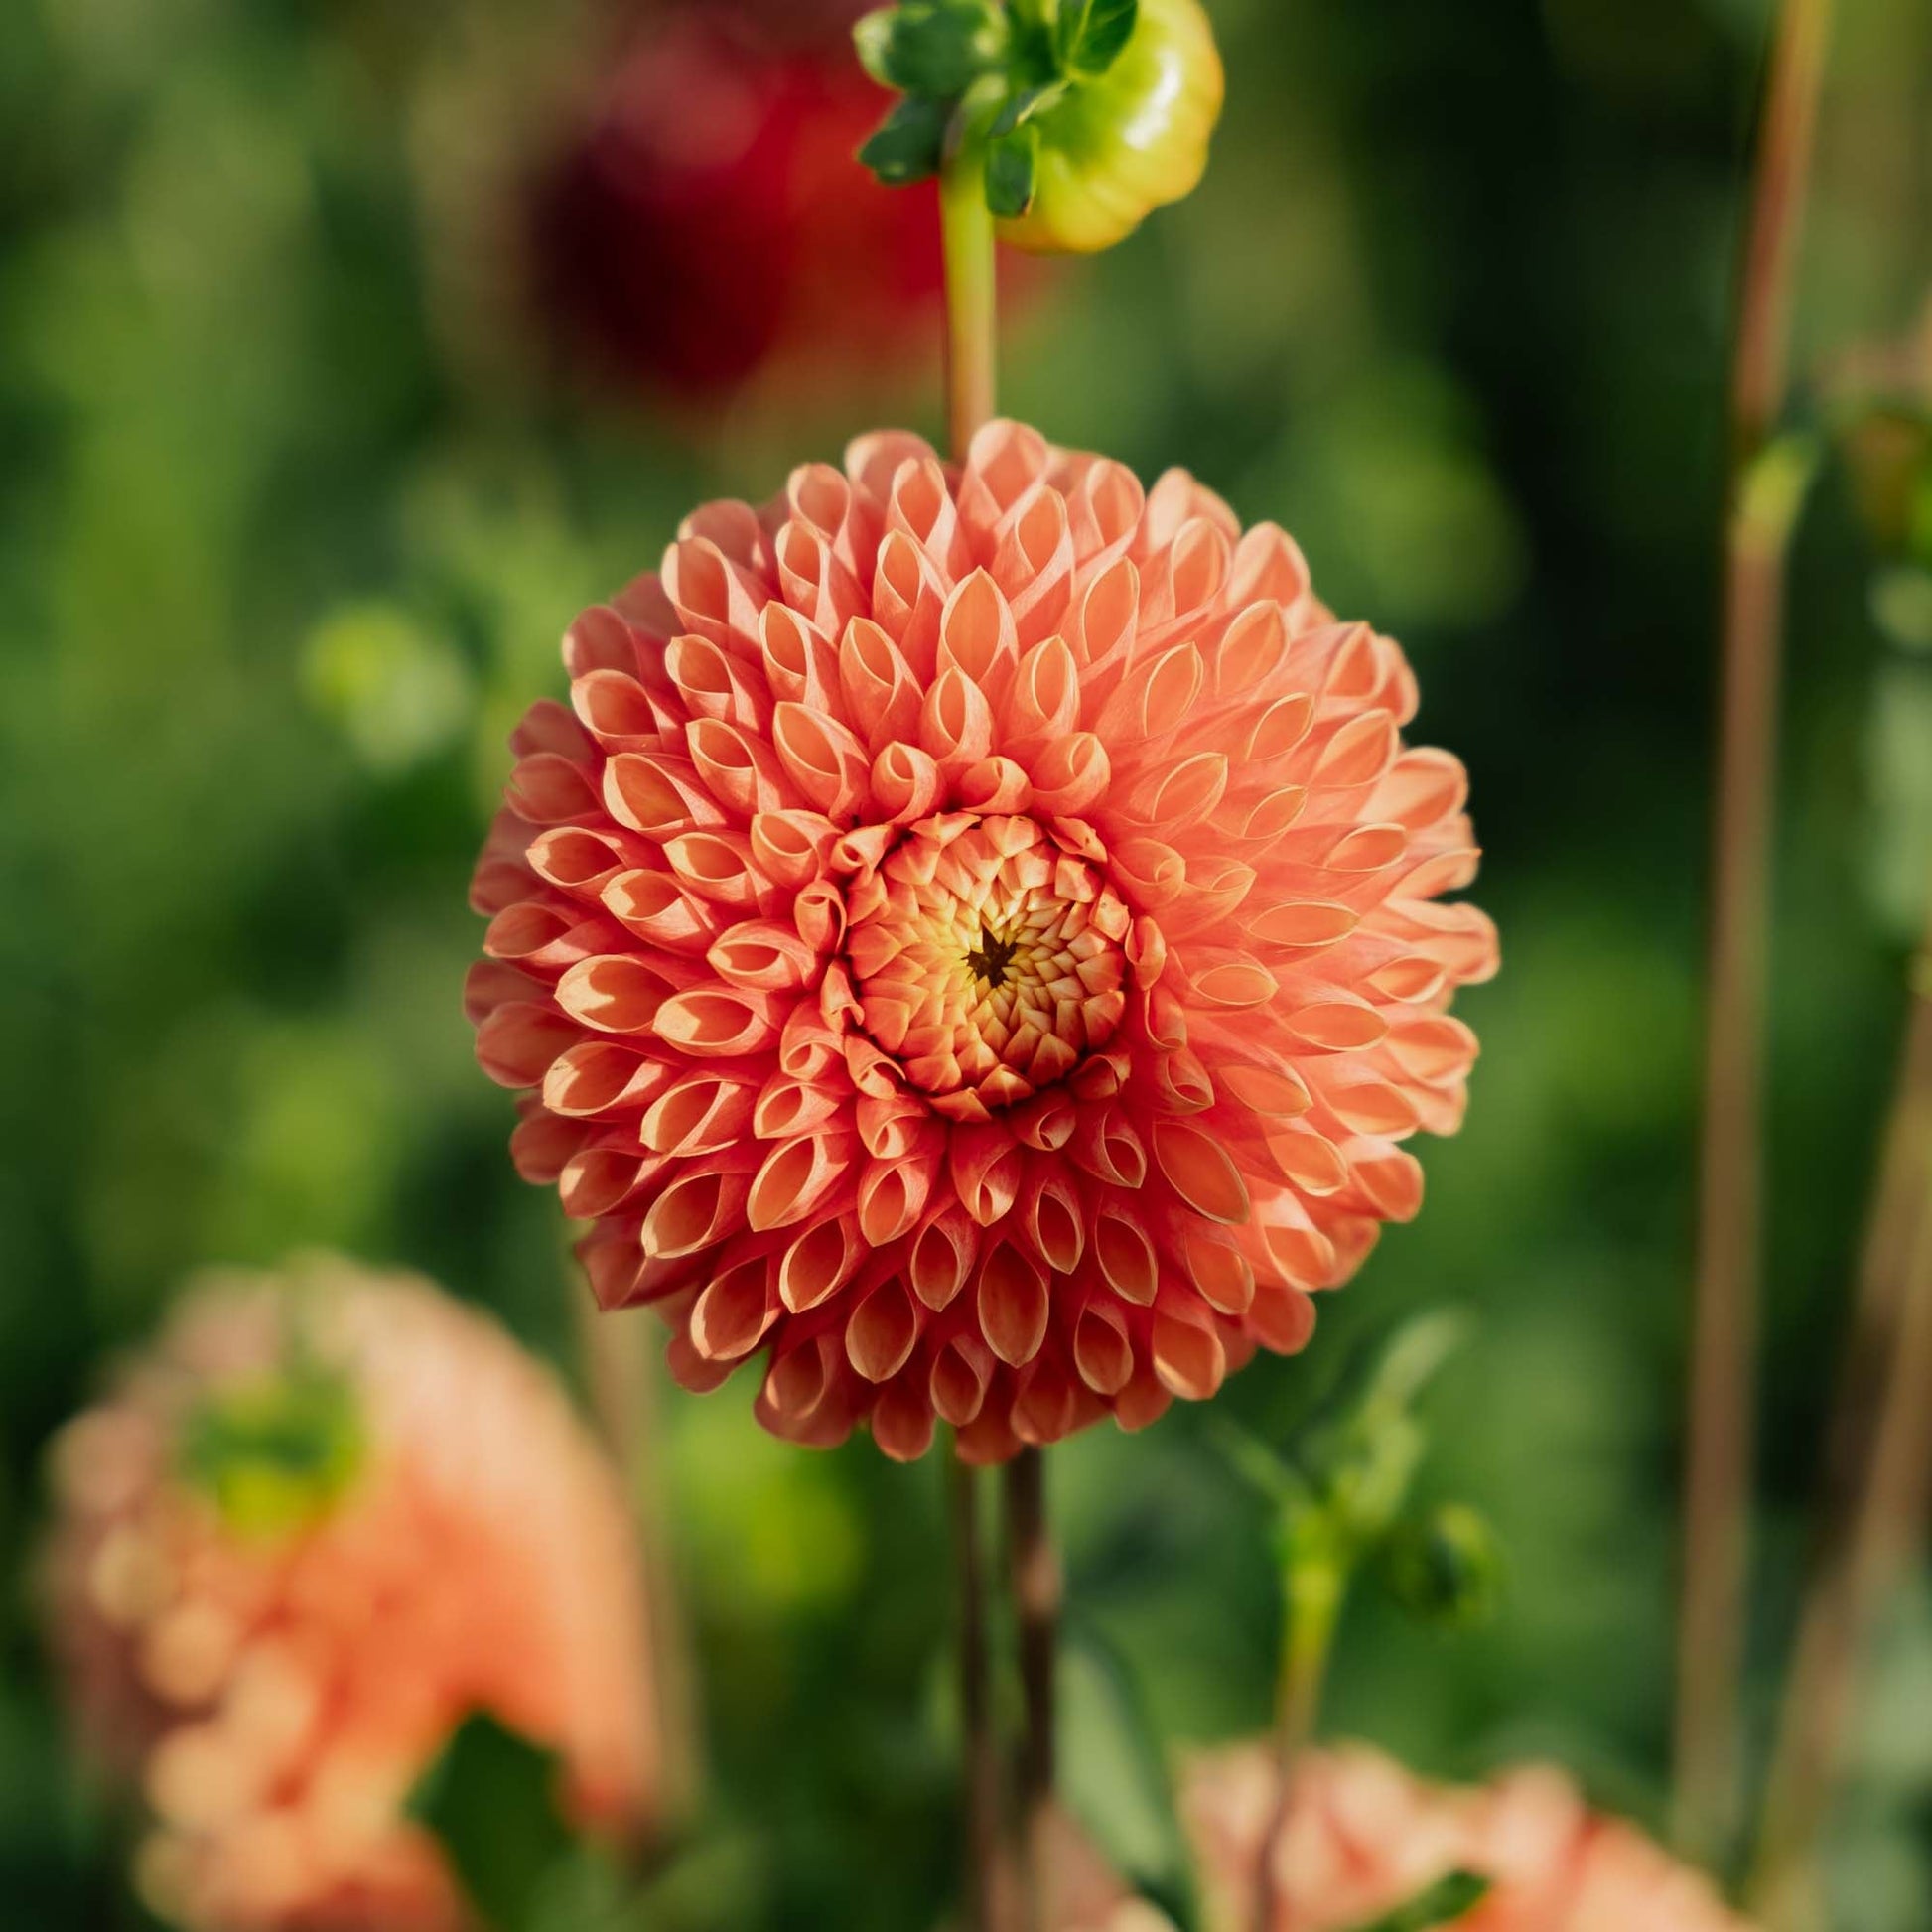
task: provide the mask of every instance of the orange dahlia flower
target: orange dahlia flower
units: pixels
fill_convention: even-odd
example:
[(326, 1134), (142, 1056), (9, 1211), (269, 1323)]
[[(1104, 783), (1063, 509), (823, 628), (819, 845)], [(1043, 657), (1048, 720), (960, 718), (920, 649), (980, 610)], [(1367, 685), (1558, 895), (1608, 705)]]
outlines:
[(1460, 763), (1401, 740), (1417, 688), (1398, 645), (1320, 605), (1293, 540), (1270, 524), (1243, 533), (1227, 505), (1178, 471), (1146, 492), (1126, 469), (1004, 421), (986, 427), (956, 470), (907, 433), (862, 437), (839, 468), (804, 466), (770, 505), (709, 504), (687, 520), (660, 567), (577, 621), (564, 641), (574, 709), (537, 704), (512, 740), (519, 760), (473, 890), (491, 921), (469, 1001), (484, 1070), (528, 1095), (512, 1149), (526, 1178), (558, 1184), (567, 1213), (596, 1224), (580, 1250), (605, 1308), (653, 1302), (672, 1326), (671, 1368), (689, 1388), (710, 1388), (761, 1348), (760, 1420), (794, 1442), (835, 1444), (864, 1422), (890, 1456), (919, 1456), (943, 1419), (969, 1459), (996, 1460), (1109, 1415), (1137, 1428), (1178, 1397), (1205, 1399), (1257, 1346), (1296, 1351), (1313, 1324), (1312, 1293), (1350, 1276), (1386, 1222), (1417, 1211), (1423, 1179), (1406, 1138), (1458, 1125), (1475, 1039), (1447, 1010), (1455, 989), (1494, 970), (1495, 934), (1479, 910), (1442, 899), (1475, 869)]
[[(1590, 1811), (1566, 1776), (1548, 1767), (1515, 1770), (1487, 1788), (1448, 1788), (1421, 1781), (1378, 1751), (1352, 1746), (1304, 1756), (1273, 1872), (1274, 1932), (1349, 1932), (1401, 1907), (1454, 1871), (1485, 1876), (1492, 1887), (1479, 1904), (1454, 1921), (1456, 1932), (1749, 1932), (1703, 1875), (1675, 1863), (1632, 1826)], [(1183, 1777), (1181, 1806), (1200, 1863), (1209, 1924), (1217, 1932), (1246, 1932), (1253, 1925), (1262, 1844), (1274, 1817), (1280, 1780), (1271, 1748), (1254, 1746), (1206, 1754)], [(1099, 1905), (1089, 1896), (1062, 1932), (1155, 1932), (1166, 1921), (1139, 1902)]]
[(418, 1282), (319, 1262), (295, 1279), (225, 1280), (191, 1297), (154, 1350), (59, 1439), (54, 1463), (58, 1515), (49, 1553), (50, 1625), (84, 1731), (111, 1765), (137, 1782), (153, 1821), (136, 1869), (155, 1910), (201, 1932), (458, 1932), (470, 1922), (438, 1846), (404, 1815), (410, 1792), (466, 1717), (480, 1712), (562, 1756), (572, 1813), (584, 1827), (624, 1834), (647, 1813), (656, 1779), (640, 1590), (621, 1490), (556, 1384), (492, 1323)]

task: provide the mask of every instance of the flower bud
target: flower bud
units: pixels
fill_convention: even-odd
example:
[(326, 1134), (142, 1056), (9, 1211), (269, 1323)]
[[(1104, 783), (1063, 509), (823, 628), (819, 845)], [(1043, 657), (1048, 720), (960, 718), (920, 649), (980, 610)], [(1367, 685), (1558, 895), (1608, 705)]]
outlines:
[(1224, 103), (1224, 70), (1207, 16), (1198, 0), (1141, 0), (1131, 36), (1100, 74), (1072, 78), (1063, 92), (1030, 116), (1026, 124), (1036, 130), (1034, 193), (1025, 212), (1000, 221), (1001, 238), (1034, 252), (1095, 252), (1111, 246), (1133, 231), (1149, 213), (1189, 194), (1204, 174), (1210, 137)]
[(1225, 91), (1222, 64), (1201, 0), (1063, 0), (1048, 8), (1031, 0), (903, 0), (866, 15), (854, 30), (860, 60), (875, 80), (904, 95), (858, 156), (888, 186), (920, 181), (949, 166), (978, 170), (1003, 239), (1039, 253), (1094, 252), (1123, 239), (1155, 208), (1185, 197), (1200, 180)]
[(1384, 1576), (1391, 1592), (1406, 1609), (1423, 1620), (1448, 1628), (1463, 1629), (1486, 1623), (1495, 1613), (1503, 1583), (1503, 1556), (1494, 1532), (1485, 1518), (1467, 1505), (1452, 1503), (1440, 1506), (1397, 1529), (1384, 1550)]

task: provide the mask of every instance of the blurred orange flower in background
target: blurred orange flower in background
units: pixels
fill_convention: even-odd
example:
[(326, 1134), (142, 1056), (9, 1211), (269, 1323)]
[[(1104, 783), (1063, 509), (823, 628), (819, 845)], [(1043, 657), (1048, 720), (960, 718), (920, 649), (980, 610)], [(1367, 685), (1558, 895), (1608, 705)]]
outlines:
[(1298, 1350), (1313, 1325), (1312, 1292), (1349, 1278), (1386, 1222), (1417, 1211), (1423, 1182), (1406, 1138), (1457, 1127), (1475, 1039), (1447, 1010), (1455, 989), (1495, 969), (1495, 932), (1476, 908), (1443, 901), (1476, 867), (1457, 760), (1402, 742), (1418, 693), (1399, 646), (1320, 605), (1293, 540), (1270, 524), (1245, 532), (1223, 502), (1178, 471), (1147, 492), (1124, 467), (995, 422), (957, 470), (902, 432), (860, 438), (841, 469), (804, 466), (764, 510), (718, 502), (689, 517), (661, 567), (574, 623), (564, 645), (575, 711), (540, 703), (516, 733), (517, 765), (473, 891), (491, 923), (469, 994), (483, 1068), (528, 1096), (513, 1150), (526, 1178), (558, 1182), (567, 1213), (598, 1224), (580, 1250), (605, 1308), (652, 1302), (673, 1327), (672, 1370), (700, 1390), (768, 1349), (757, 1414), (781, 1437), (825, 1446), (866, 1422), (889, 1455), (918, 1456), (943, 1419), (971, 1460), (997, 1460), (1110, 1415), (1139, 1427), (1178, 1396), (1203, 1400), (1258, 1346)]
[[(1512, 1771), (1487, 1787), (1459, 1788), (1429, 1784), (1374, 1749), (1353, 1745), (1305, 1753), (1298, 1762), (1293, 1800), (1272, 1867), (1273, 1932), (1350, 1932), (1411, 1903), (1433, 1885), (1460, 1871), (1489, 1881), (1488, 1894), (1453, 1921), (1458, 1932), (1749, 1932), (1703, 1874), (1674, 1862), (1632, 1826), (1590, 1810), (1564, 1773), (1543, 1766)], [(1207, 1921), (1218, 1932), (1253, 1927), (1264, 1839), (1275, 1817), (1281, 1781), (1272, 1747), (1257, 1744), (1201, 1754), (1184, 1769), (1180, 1794), (1183, 1816), (1200, 1863)], [(1090, 1873), (1085, 1897), (1072, 1904), (1060, 1932), (1160, 1932), (1166, 1918), (1139, 1901), (1097, 1902)]]
[(83, 1729), (110, 1766), (138, 1783), (153, 1824), (137, 1861), (143, 1894), (170, 1921), (211, 1932), (324, 1932), (380, 1926), (387, 1932), (437, 1932), (469, 1923), (439, 1847), (403, 1811), (413, 1789), (467, 1716), (480, 1713), (559, 1755), (568, 1775), (567, 1808), (579, 1826), (625, 1838), (649, 1815), (657, 1777), (639, 1580), (621, 1489), (554, 1380), (489, 1320), (415, 1280), (318, 1260), (280, 1277), (215, 1277), (184, 1301), (158, 1344), (59, 1438), (53, 1463), (58, 1514), (47, 1559), (50, 1632)]

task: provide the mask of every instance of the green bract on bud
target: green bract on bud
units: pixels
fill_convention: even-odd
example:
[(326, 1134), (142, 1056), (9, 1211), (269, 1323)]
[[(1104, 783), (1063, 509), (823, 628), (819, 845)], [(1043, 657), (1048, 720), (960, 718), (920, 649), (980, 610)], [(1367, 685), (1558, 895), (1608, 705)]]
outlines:
[(896, 185), (935, 174), (950, 155), (983, 170), (987, 200), (1005, 240), (1037, 252), (1090, 252), (1122, 240), (1152, 209), (1186, 196), (1200, 179), (1224, 93), (1224, 70), (1200, 0), (904, 0), (864, 16), (854, 37), (867, 71), (905, 97), (859, 155), (887, 183)]
[(235, 1385), (209, 1397), (187, 1415), (178, 1449), (178, 1466), (185, 1484), (207, 1496), (237, 1535), (272, 1540), (302, 1530), (327, 1515), (360, 1472), (365, 1452), (364, 1428), (355, 1396), (346, 1380), (307, 1362)]
[(1450, 1628), (1466, 1628), (1487, 1621), (1494, 1613), (1502, 1590), (1503, 1561), (1499, 1544), (1487, 1520), (1467, 1505), (1445, 1504), (1399, 1527), (1384, 1548), (1384, 1575), (1392, 1594), (1407, 1609), (1424, 1620)]

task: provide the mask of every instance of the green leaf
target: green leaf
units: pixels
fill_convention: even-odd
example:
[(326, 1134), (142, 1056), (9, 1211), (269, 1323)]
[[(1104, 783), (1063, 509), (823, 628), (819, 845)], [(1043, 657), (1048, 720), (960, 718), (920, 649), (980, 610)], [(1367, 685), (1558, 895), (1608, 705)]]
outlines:
[(891, 66), (892, 46), (898, 9), (895, 6), (882, 6), (861, 16), (853, 25), (852, 36), (858, 58), (867, 74), (882, 86), (897, 89), (897, 83), (893, 77)]
[(1063, 0), (1056, 33), (1057, 53), (1063, 69), (1089, 79), (1104, 74), (1125, 49), (1138, 25), (1139, 0)]
[(1008, 50), (1009, 28), (1005, 10), (984, 0), (907, 0), (907, 4), (876, 10), (860, 18), (853, 30), (858, 55), (868, 73), (882, 84), (912, 95), (952, 101), (978, 77), (1003, 63)]
[(1433, 1932), (1451, 1925), (1472, 1910), (1491, 1890), (1491, 1880), (1467, 1871), (1452, 1872), (1398, 1909), (1359, 1928), (1355, 1932)]
[(443, 1845), (465, 1893), (493, 1932), (520, 1932), (529, 1923), (548, 1877), (571, 1853), (574, 1838), (559, 1809), (560, 1778), (557, 1758), (480, 1714), (465, 1722), (417, 1793), (411, 1809)]
[(987, 202), (996, 217), (1013, 218), (1025, 214), (1031, 207), (1036, 190), (1038, 135), (1036, 127), (1028, 123), (990, 142), (985, 169)]
[(1384, 1549), (1382, 1569), (1389, 1591), (1404, 1609), (1426, 1622), (1448, 1629), (1468, 1629), (1489, 1621), (1494, 1615), (1503, 1590), (1504, 1563), (1498, 1539), (1486, 1519), (1463, 1503), (1447, 1503), (1396, 1527)]
[(1115, 1647), (1089, 1623), (1069, 1627), (1059, 1656), (1057, 1685), (1062, 1738), (1061, 1784), (1067, 1804), (1119, 1877), (1173, 1919), (1179, 1932), (1199, 1932), (1200, 1915), (1188, 1842), (1178, 1816), (1166, 1756), (1134, 1673)]
[(944, 102), (909, 96), (898, 103), (858, 151), (858, 159), (886, 186), (901, 186), (929, 178), (940, 170), (950, 113)]
[(994, 138), (1003, 137), (1064, 99), (1070, 88), (1070, 83), (1063, 79), (1024, 89), (1010, 95), (989, 131)]
[(1364, 1411), (1398, 1412), (1410, 1409), (1468, 1335), (1469, 1324), (1465, 1316), (1454, 1311), (1430, 1311), (1402, 1324), (1389, 1340), (1371, 1374), (1362, 1405)]
[(1426, 1433), (1413, 1411), (1424, 1392), (1464, 1336), (1468, 1323), (1458, 1312), (1437, 1311), (1406, 1320), (1377, 1348), (1367, 1350), (1351, 1368), (1324, 1411), (1294, 1445), (1293, 1454), (1336, 1529), (1359, 1559), (1378, 1546), (1403, 1513), (1427, 1447)]

